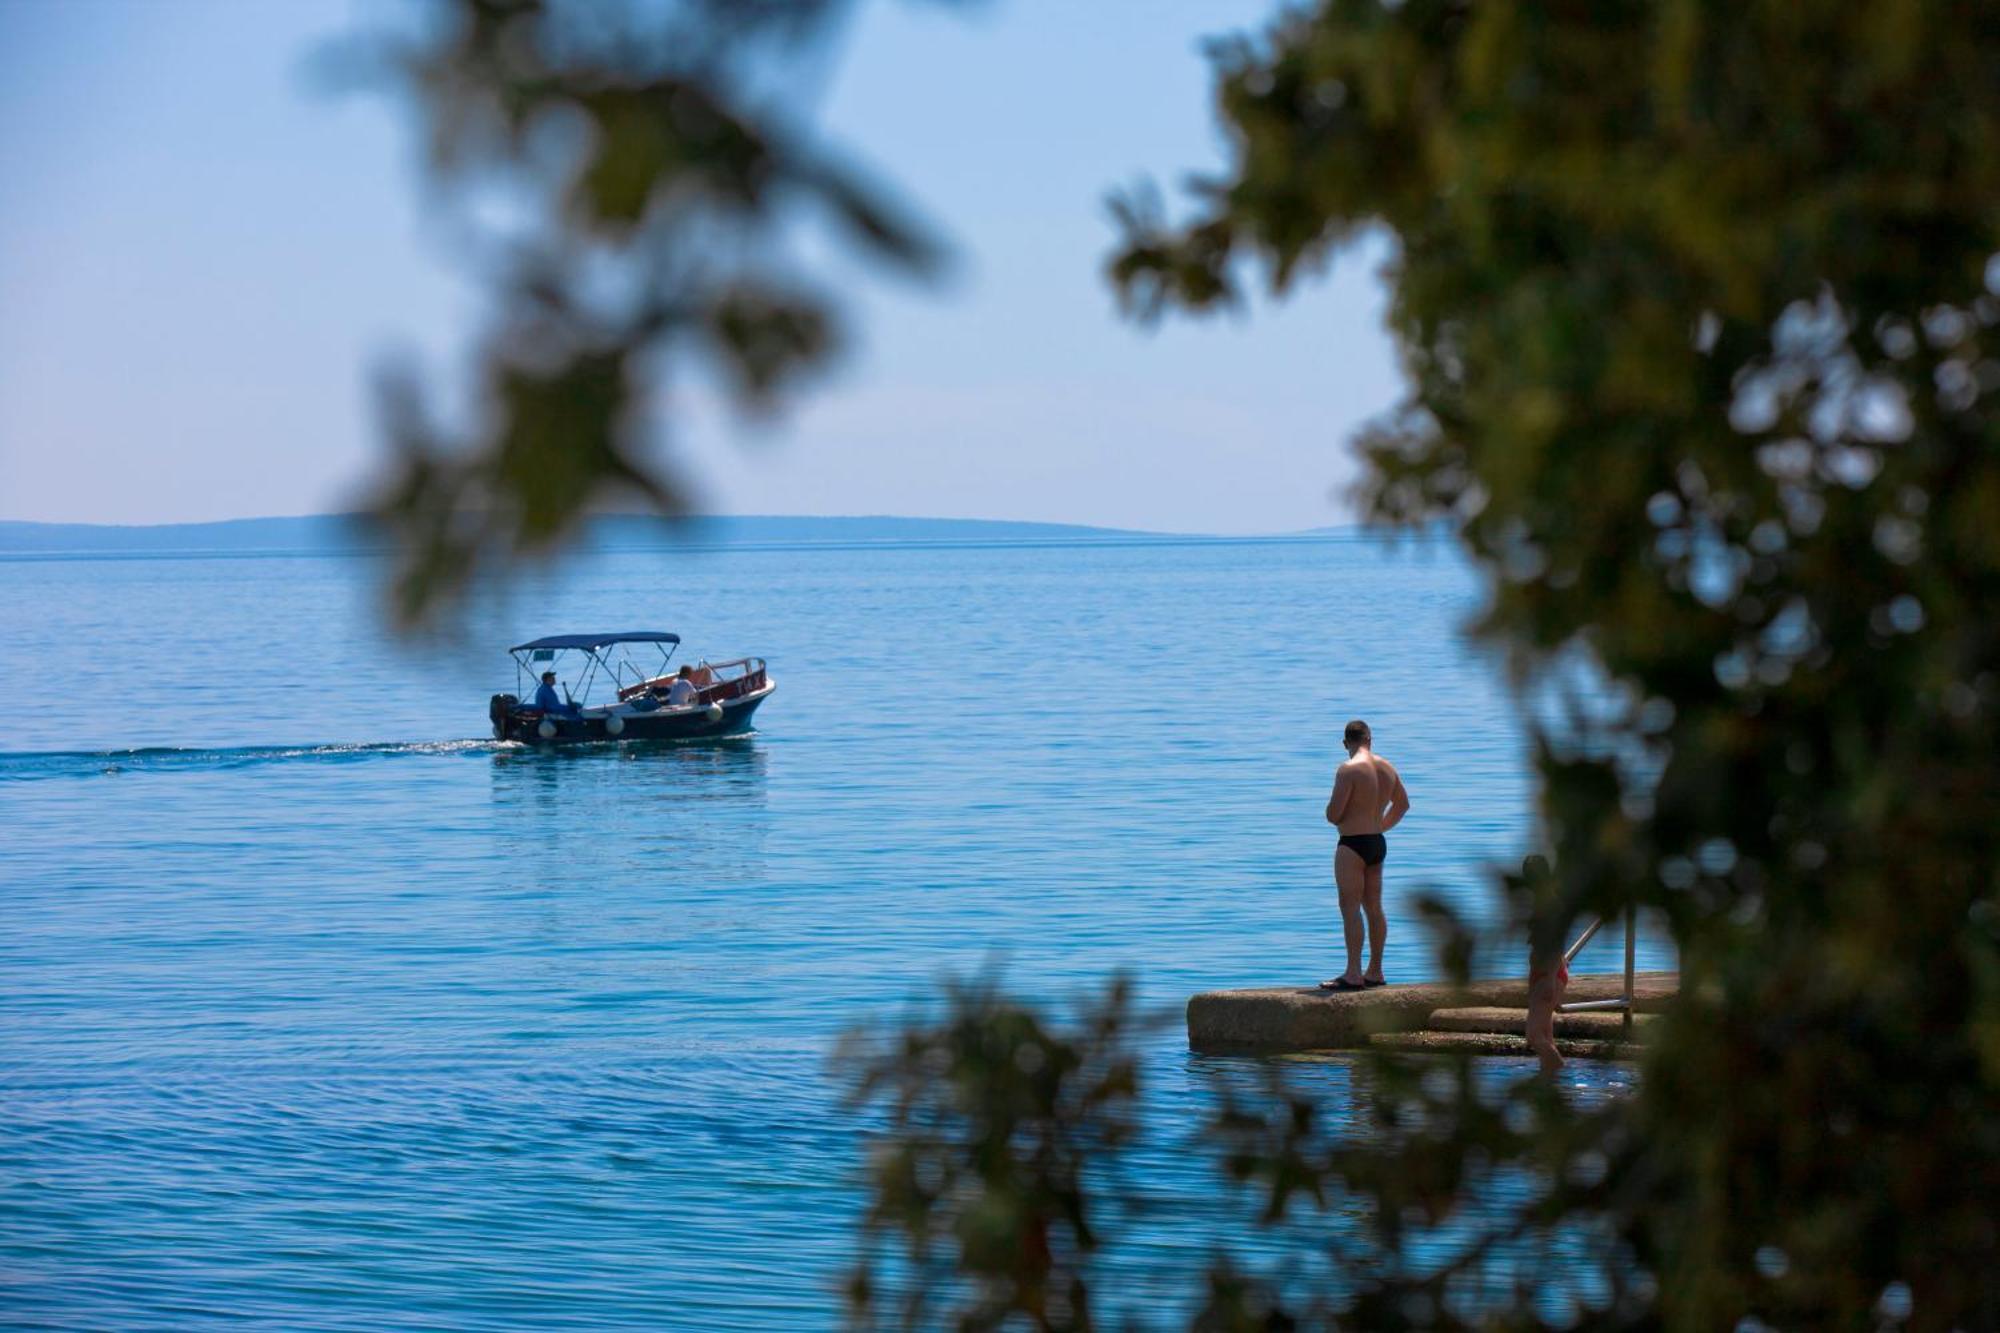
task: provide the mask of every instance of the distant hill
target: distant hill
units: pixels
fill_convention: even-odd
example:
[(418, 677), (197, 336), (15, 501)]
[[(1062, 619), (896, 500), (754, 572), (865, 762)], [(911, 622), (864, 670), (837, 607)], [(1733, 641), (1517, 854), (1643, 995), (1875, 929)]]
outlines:
[(609, 549), (651, 548), (678, 540), (703, 545), (860, 543), (864, 542), (978, 542), (1124, 540), (1155, 538), (1170, 534), (1053, 523), (876, 516), (840, 517), (784, 516), (704, 516), (691, 519), (677, 530), (649, 516), (620, 515), (601, 518), (593, 525), (592, 544)]
[(319, 516), (246, 519), (207, 523), (134, 526), (0, 521), (0, 554), (119, 554), (221, 552), (329, 551), (358, 548), (363, 545), (347, 516)]
[[(608, 515), (595, 520), (585, 546), (600, 550), (662, 549), (678, 545), (711, 546), (884, 543), (1054, 542), (1156, 540), (1170, 534), (1048, 523), (891, 517), (706, 516), (673, 524), (645, 515)], [(346, 514), (133, 526), (0, 521), (0, 555), (70, 555), (348, 553), (382, 549), (383, 543)]]

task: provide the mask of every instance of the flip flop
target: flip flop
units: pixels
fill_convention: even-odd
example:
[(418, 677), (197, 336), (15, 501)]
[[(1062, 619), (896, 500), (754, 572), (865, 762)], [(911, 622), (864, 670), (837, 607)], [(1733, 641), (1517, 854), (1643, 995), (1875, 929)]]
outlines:
[(1351, 983), (1342, 978), (1335, 978), (1320, 982), (1318, 989), (1342, 992), (1360, 991), (1366, 988), (1366, 983)]
[(1364, 988), (1373, 988), (1387, 985), (1386, 979), (1364, 979), (1362, 984)]

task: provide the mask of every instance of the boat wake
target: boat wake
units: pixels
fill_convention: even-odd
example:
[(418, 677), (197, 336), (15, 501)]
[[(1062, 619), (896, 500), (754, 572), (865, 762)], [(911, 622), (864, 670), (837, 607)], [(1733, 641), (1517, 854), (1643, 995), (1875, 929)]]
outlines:
[(426, 742), (398, 742), (210, 748), (188, 747), (154, 747), (91, 751), (0, 752), (0, 783), (172, 771), (219, 771), (266, 765), (298, 763), (342, 764), (374, 761), (386, 758), (476, 756), (518, 748), (488, 738)]

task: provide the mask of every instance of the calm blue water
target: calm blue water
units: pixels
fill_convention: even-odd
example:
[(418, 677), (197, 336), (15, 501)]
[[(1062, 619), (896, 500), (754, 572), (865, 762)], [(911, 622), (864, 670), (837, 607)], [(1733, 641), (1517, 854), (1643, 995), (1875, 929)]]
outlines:
[[(0, 662), (17, 700), (0, 743), (0, 1320), (125, 1327), (233, 1321), (284, 1327), (829, 1326), (852, 1245), (860, 1130), (828, 1055), (842, 1031), (912, 1012), (944, 977), (998, 964), (1015, 990), (1074, 997), (1122, 967), (1164, 1013), (1201, 988), (1314, 981), (1340, 967), (1324, 802), (1342, 722), (1365, 715), (1415, 797), (1389, 858), (1392, 980), (1430, 976), (1427, 952), (1398, 906), (1422, 882), (1486, 915), (1485, 864), (1518, 858), (1532, 839), (1520, 738), (1494, 669), (1456, 639), (1477, 589), (1449, 555), (1343, 540), (1201, 545), (800, 548), (595, 556), (475, 609), (462, 636), (417, 652), (378, 632), (374, 563), (357, 557), (0, 561)], [(515, 686), (503, 645), (542, 633), (630, 625), (677, 629), (700, 656), (765, 655), (779, 686), (752, 737), (720, 745), (530, 753), (486, 742), (486, 696)], [(1167, 1207), (1125, 1251), (1132, 1300), (1155, 1311), (1190, 1300), (1192, 1284), (1139, 1275), (1208, 1257), (1203, 1217), (1213, 1173), (1183, 1142), (1231, 1061), (1189, 1056), (1171, 1020), (1149, 1044), (1144, 1187)], [(1627, 1073), (1578, 1072), (1579, 1096), (1615, 1095)], [(1336, 1060), (1305, 1069), (1335, 1092), (1349, 1071)]]

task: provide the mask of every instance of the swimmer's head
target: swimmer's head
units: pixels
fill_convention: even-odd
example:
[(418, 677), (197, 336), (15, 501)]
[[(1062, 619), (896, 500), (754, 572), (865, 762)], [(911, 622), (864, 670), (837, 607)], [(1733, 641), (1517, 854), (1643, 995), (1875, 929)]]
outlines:
[(1372, 744), (1372, 734), (1367, 723), (1359, 718), (1347, 723), (1344, 732), (1343, 745), (1350, 750)]

